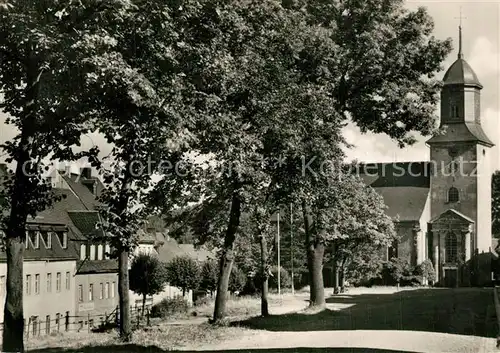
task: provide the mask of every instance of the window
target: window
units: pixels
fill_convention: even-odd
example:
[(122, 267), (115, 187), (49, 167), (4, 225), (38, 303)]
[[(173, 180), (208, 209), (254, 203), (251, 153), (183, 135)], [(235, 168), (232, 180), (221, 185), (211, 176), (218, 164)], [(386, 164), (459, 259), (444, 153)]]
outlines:
[(454, 103), (453, 102), (450, 109), (451, 117), (452, 118), (459, 118), (459, 111), (458, 106)]
[(91, 245), (90, 248), (90, 260), (95, 260), (96, 258), (96, 249), (95, 245)]
[(61, 273), (59, 272), (57, 272), (56, 277), (56, 292), (60, 292), (61, 290)]
[(103, 256), (104, 248), (102, 244), (99, 244), (97, 247), (97, 260), (103, 260)]
[(111, 297), (110, 288), (110, 283), (108, 282), (106, 282), (105, 289), (105, 298), (109, 298)]
[(93, 301), (93, 284), (90, 284), (89, 286), (89, 290), (88, 295), (89, 301)]
[(0, 295), (4, 295), (6, 292), (6, 276), (0, 276)]
[(31, 275), (26, 275), (26, 281), (25, 285), (26, 295), (30, 295), (31, 293)]
[(58, 332), (60, 331), (60, 313), (56, 313), (55, 325)]
[(102, 283), (100, 283), (100, 295), (99, 299), (103, 299), (104, 297), (104, 284)]
[(46, 249), (50, 249), (51, 247), (51, 233), (46, 231), (42, 231), (44, 232), (40, 232), (40, 236), (41, 236), (43, 242)]
[(50, 333), (50, 315), (47, 315), (46, 318), (46, 334), (49, 335)]
[(34, 292), (35, 294), (39, 294), (40, 292), (40, 276), (39, 274), (35, 274), (35, 281)]
[(46, 277), (47, 281), (46, 282), (47, 292), (51, 292), (52, 284), (52, 278), (51, 273), (47, 273), (47, 279)]
[(70, 283), (71, 279), (70, 272), (66, 272), (66, 290), (70, 290), (70, 286), (71, 288)]
[(86, 244), (81, 244), (80, 249), (80, 260), (85, 260), (86, 256), (86, 246), (87, 248)]
[(455, 175), (459, 170), (459, 162), (455, 160), (453, 160), (450, 164), (450, 171), (451, 175)]
[(39, 241), (38, 232), (34, 231), (28, 231), (28, 237), (31, 244), (32, 244), (35, 249), (38, 249), (39, 247)]
[(62, 248), (67, 248), (67, 232), (61, 231), (60, 231), (56, 233), (60, 244)]
[(80, 285), (78, 287), (78, 300), (80, 303), (83, 302), (83, 287), (84, 286)]
[(32, 320), (33, 326), (32, 324), (33, 332), (33, 336), (36, 336), (38, 333), (38, 316), (32, 316)]
[(452, 203), (454, 202), (458, 202), (459, 200), (459, 192), (457, 188), (453, 187), (451, 187), (448, 192), (448, 202)]
[(445, 239), (445, 262), (452, 263), (456, 262), (458, 258), (458, 254), (457, 253), (458, 249), (457, 243), (457, 239), (456, 235), (452, 233), (448, 233), (448, 234)]
[(114, 298), (115, 296), (115, 282), (112, 282), (111, 291), (111, 298)]
[(110, 245), (106, 244), (105, 246), (104, 253), (105, 251), (104, 257), (105, 259), (109, 259), (110, 257), (111, 250), (110, 249)]

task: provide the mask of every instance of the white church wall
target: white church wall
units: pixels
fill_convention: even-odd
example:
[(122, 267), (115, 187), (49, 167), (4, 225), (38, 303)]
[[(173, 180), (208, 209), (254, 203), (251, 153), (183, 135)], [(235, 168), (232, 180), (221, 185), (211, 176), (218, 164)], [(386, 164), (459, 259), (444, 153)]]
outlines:
[(480, 253), (483, 251), (487, 253), (490, 249), (492, 240), (491, 229), (491, 185), (492, 171), (490, 154), (492, 150), (484, 146), (478, 145), (477, 150), (478, 161), (477, 166), (477, 178), (478, 182), (477, 195), (477, 220), (476, 224), (477, 234), (477, 247)]

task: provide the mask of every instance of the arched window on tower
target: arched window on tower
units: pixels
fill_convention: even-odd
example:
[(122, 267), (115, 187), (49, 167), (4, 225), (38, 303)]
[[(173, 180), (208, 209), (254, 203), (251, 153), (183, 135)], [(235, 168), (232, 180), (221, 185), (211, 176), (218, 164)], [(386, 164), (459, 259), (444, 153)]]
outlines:
[(448, 191), (448, 202), (452, 203), (460, 201), (459, 200), (459, 192), (457, 188), (453, 187), (451, 187)]
[(457, 261), (458, 257), (458, 248), (457, 239), (456, 235), (450, 232), (451, 233), (448, 233), (445, 239), (445, 262), (449, 263), (453, 263)]

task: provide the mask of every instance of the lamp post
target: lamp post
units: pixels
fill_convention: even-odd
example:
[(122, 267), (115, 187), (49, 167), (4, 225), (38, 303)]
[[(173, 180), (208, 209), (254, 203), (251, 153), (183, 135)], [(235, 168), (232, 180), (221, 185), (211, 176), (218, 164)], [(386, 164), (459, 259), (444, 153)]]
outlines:
[(277, 219), (277, 255), (278, 257), (277, 262), (277, 266), (278, 286), (278, 295), (281, 296), (281, 291), (280, 284), (281, 286), (280, 277), (280, 223), (279, 225), (280, 219), (280, 212), (278, 208)]

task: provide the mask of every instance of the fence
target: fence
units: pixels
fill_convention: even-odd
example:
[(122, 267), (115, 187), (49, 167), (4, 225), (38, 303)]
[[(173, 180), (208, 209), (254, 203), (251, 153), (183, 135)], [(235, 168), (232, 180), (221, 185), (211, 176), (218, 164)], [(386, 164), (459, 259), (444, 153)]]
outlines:
[[(97, 332), (108, 329), (119, 327), (119, 307), (117, 306), (111, 313), (107, 313), (95, 315), (88, 315), (72, 316), (68, 314), (57, 316), (52, 320), (48, 315), (44, 321), (36, 315), (24, 320), (24, 333), (25, 339), (47, 335), (56, 334), (60, 332)], [(130, 315), (132, 325), (137, 326), (141, 325), (141, 323), (150, 324), (150, 313), (151, 305), (146, 305), (143, 316), (142, 306), (130, 306)], [(0, 325), (0, 331), (3, 331), (3, 322)]]

